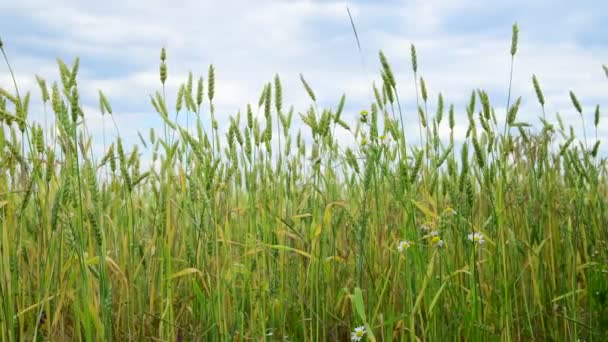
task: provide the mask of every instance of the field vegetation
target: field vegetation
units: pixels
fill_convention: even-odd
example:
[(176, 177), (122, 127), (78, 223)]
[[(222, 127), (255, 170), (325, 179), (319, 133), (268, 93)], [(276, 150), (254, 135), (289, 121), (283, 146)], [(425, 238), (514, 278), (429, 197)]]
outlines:
[[(283, 104), (281, 80), (278, 75), (264, 86), (257, 103), (249, 104), (229, 119), (228, 130), (220, 130), (214, 105), (215, 77), (213, 65), (203, 79), (190, 74), (178, 91), (176, 103), (167, 103), (165, 84), (171, 69), (165, 48), (161, 51), (158, 89), (148, 100), (164, 126), (139, 134), (138, 144), (125, 144), (113, 122), (114, 112), (107, 97), (99, 91), (99, 106), (106, 129), (116, 131), (117, 139), (104, 135), (104, 155), (93, 154), (93, 141), (79, 94), (78, 59), (70, 66), (59, 59), (59, 80), (51, 83), (39, 76), (36, 94), (20, 93), (18, 85), (0, 91), (0, 341), (56, 340), (269, 341), (608, 341), (608, 170), (597, 133), (601, 115), (599, 105), (586, 112), (573, 91), (568, 94), (581, 122), (566, 122), (558, 115), (547, 113), (540, 80), (530, 74), (538, 105), (535, 113), (520, 113), (521, 99), (509, 94), (505, 113), (497, 113), (485, 90), (473, 90), (463, 110), (444, 102), (443, 94), (428, 94), (413, 44), (411, 48), (412, 81), (417, 88), (417, 108), (399, 103), (400, 88), (385, 54), (379, 52), (380, 81), (369, 87), (373, 102), (354, 115), (346, 113), (347, 95), (328, 108), (320, 108), (313, 86), (300, 76), (311, 105), (298, 109)], [(42, 124), (28, 118), (33, 99), (41, 99), (50, 124)], [(465, 141), (454, 140), (455, 116), (462, 111), (468, 126)], [(0, 76), (15, 80), (4, 46), (0, 43), (6, 65)], [(509, 54), (516, 61), (518, 29), (515, 24)], [(343, 144), (337, 136), (350, 133), (357, 144)], [(405, 126), (415, 125), (419, 136), (405, 136)], [(450, 135), (440, 135), (439, 127), (449, 128)], [(188, 126), (177, 122), (187, 116)]]

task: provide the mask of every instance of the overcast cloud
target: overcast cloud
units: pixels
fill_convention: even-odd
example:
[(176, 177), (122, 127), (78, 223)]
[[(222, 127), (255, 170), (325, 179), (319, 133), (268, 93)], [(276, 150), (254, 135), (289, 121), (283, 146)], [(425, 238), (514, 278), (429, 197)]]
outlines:
[[(167, 47), (169, 74), (167, 94), (175, 94), (180, 83), (185, 82), (189, 71), (205, 78), (210, 63), (216, 68), (216, 107), (220, 124), (249, 103), (256, 103), (264, 84), (279, 73), (284, 86), (284, 105), (294, 104), (296, 112), (305, 111), (310, 102), (299, 82), (299, 74), (303, 73), (317, 94), (321, 105), (335, 108), (343, 92), (347, 98), (346, 121), (354, 122), (360, 110), (369, 107), (372, 81), (378, 81), (378, 51), (383, 49), (396, 73), (399, 91), (406, 114), (415, 117), (415, 95), (409, 53), (411, 42), (417, 46), (420, 73), (426, 80), (432, 99), (432, 111), (438, 92), (456, 105), (458, 118), (464, 126), (464, 105), (472, 89), (482, 88), (488, 91), (498, 113), (504, 113), (509, 76), (511, 25), (518, 21), (520, 28), (520, 43), (515, 63), (513, 94), (524, 98), (520, 119), (536, 123), (540, 113), (531, 82), (533, 72), (539, 78), (546, 97), (548, 114), (552, 119), (557, 111), (578, 130), (581, 124), (569, 100), (568, 91), (572, 90), (578, 95), (591, 125), (595, 105), (600, 104), (603, 109), (600, 138), (608, 139), (607, 110), (608, 81), (601, 68), (608, 60), (608, 3), (599, 0), (576, 3), (564, 1), (476, 1), (472, 0), (380, 1), (112, 1), (98, 2), (66, 0), (51, 1), (0, 1), (0, 34), (23, 91), (32, 90), (36, 100), (32, 106), (31, 119), (41, 121), (42, 109), (34, 79), (36, 73), (51, 82), (58, 79), (55, 60), (58, 56), (70, 64), (77, 55), (81, 58), (79, 82), (90, 130), (97, 135), (101, 130), (97, 102), (97, 89), (109, 95), (122, 136), (134, 138), (138, 131), (161, 126), (149, 102), (149, 95), (160, 89), (158, 70), (160, 47)], [(345, 6), (351, 7), (364, 54), (359, 54)], [(0, 66), (0, 85), (11, 88), (6, 65)], [(415, 141), (417, 127), (408, 130)]]

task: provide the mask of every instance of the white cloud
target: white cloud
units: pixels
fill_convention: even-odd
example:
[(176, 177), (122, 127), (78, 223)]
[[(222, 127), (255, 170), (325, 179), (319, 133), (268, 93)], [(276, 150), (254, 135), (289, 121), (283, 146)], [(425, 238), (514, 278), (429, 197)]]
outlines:
[[(377, 51), (384, 50), (394, 68), (406, 117), (417, 117), (414, 104), (415, 96), (410, 61), (410, 43), (417, 44), (420, 75), (425, 78), (432, 98), (429, 108), (433, 112), (437, 93), (441, 91), (448, 102), (455, 102), (460, 122), (466, 122), (463, 109), (472, 89), (487, 88), (495, 106), (504, 108), (508, 83), (510, 34), (511, 26), (491, 26), (489, 31), (450, 30), (449, 19), (474, 20), (476, 15), (493, 14), (515, 4), (505, 2), (489, 8), (486, 2), (470, 0), (357, 3), (345, 1), (233, 1), (217, 2), (183, 1), (178, 5), (168, 1), (154, 0), (143, 5), (138, 1), (81, 2), (68, 0), (49, 2), (25, 1), (0, 3), (0, 11), (35, 24), (38, 30), (30, 30), (24, 25), (16, 37), (3, 36), (23, 89), (35, 89), (34, 73), (57, 80), (54, 57), (60, 56), (70, 62), (75, 55), (82, 55), (80, 85), (85, 104), (92, 109), (97, 106), (97, 89), (102, 89), (112, 101), (116, 118), (125, 117), (124, 130), (141, 127), (153, 112), (148, 95), (160, 89), (158, 70), (160, 47), (166, 46), (168, 51), (169, 77), (167, 87), (170, 109), (180, 83), (185, 81), (189, 70), (205, 78), (210, 62), (216, 66), (216, 105), (219, 120), (244, 110), (247, 102), (256, 103), (263, 85), (279, 72), (282, 81), (285, 107), (293, 103), (297, 113), (305, 111), (310, 102), (300, 83), (298, 73), (303, 73), (314, 89), (322, 106), (335, 106), (342, 93), (347, 93), (348, 108), (368, 107), (371, 94), (371, 81), (378, 79)], [(538, 40), (533, 33), (556, 23), (534, 22), (528, 13), (523, 19), (519, 50), (515, 64), (513, 95), (526, 98), (520, 112), (522, 120), (534, 120), (540, 112), (531, 83), (532, 72), (539, 76), (547, 101), (547, 113), (551, 118), (557, 110), (568, 119), (576, 120), (567, 92), (572, 89), (589, 109), (605, 97), (606, 80), (601, 71), (601, 63), (608, 61), (608, 48), (587, 47), (566, 34), (562, 40), (557, 34), (546, 41)], [(594, 12), (581, 10), (562, 14), (561, 32), (584, 32), (597, 20)], [(355, 21), (364, 51), (362, 66), (345, 8), (348, 3)], [(357, 109), (345, 112), (345, 119), (356, 120)], [(11, 83), (1, 74), (0, 85), (7, 87)], [(137, 119), (127, 113), (147, 113)], [(11, 52), (11, 45), (19, 45), (15, 52)], [(131, 120), (139, 120), (137, 125), (130, 125)], [(525, 2), (519, 1), (517, 6), (527, 6)], [(514, 16), (511, 22), (522, 19)]]

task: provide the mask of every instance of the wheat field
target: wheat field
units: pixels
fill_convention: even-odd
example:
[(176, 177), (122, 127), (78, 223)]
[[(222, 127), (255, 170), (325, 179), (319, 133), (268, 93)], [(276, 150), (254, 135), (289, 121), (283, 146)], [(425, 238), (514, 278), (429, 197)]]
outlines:
[[(59, 80), (51, 83), (37, 76), (39, 92), (20, 94), (18, 85), (0, 92), (0, 340), (5, 341), (155, 341), (608, 341), (608, 171), (597, 134), (601, 116), (599, 104), (593, 112), (585, 112), (573, 90), (569, 100), (582, 121), (569, 123), (546, 109), (540, 80), (530, 74), (538, 105), (535, 113), (519, 113), (521, 98), (508, 97), (507, 113), (497, 113), (485, 90), (472, 90), (465, 109), (444, 103), (443, 94), (429, 94), (412, 44), (411, 63), (418, 108), (403, 107), (388, 57), (379, 52), (380, 83), (371, 86), (372, 102), (353, 120), (343, 115), (348, 93), (329, 108), (320, 108), (313, 87), (300, 75), (310, 106), (296, 109), (284, 104), (280, 76), (265, 84), (257, 103), (248, 104), (230, 119), (227, 130), (220, 130), (214, 105), (215, 73), (212, 64), (204, 78), (189, 76), (179, 89), (176, 102), (168, 104), (164, 86), (171, 70), (167, 51), (161, 49), (158, 87), (148, 102), (163, 121), (162, 128), (139, 133), (139, 143), (126, 145), (113, 123), (111, 101), (99, 91), (99, 107), (108, 130), (116, 129), (119, 139), (104, 138), (104, 155), (93, 154), (93, 142), (79, 95), (77, 59), (71, 66), (58, 60)], [(41, 101), (53, 124), (43, 125), (27, 118), (31, 101)], [(465, 111), (468, 126), (465, 141), (454, 141), (455, 113)], [(510, 51), (511, 63), (517, 58), (518, 30), (514, 24)], [(11, 50), (0, 42), (8, 77), (15, 80), (7, 55)], [(357, 144), (341, 144), (338, 133), (351, 135)], [(405, 136), (405, 126), (415, 125), (418, 136)], [(183, 116), (191, 118), (188, 127), (176, 123)], [(439, 134), (440, 126), (450, 130), (449, 137)], [(523, 122), (522, 116), (540, 118), (534, 122)], [(582, 124), (584, 137), (574, 136)]]

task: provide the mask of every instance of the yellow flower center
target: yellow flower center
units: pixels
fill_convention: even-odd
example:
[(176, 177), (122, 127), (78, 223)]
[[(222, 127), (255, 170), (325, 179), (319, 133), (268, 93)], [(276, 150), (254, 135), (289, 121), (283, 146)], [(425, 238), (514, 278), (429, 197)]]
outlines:
[(481, 238), (479, 235), (474, 235), (473, 239), (475, 242), (479, 242)]
[(360, 330), (356, 332), (356, 336), (358, 337), (362, 337), (364, 335), (364, 331)]
[(436, 244), (441, 240), (439, 236), (434, 236), (431, 238), (431, 242), (434, 244)]

